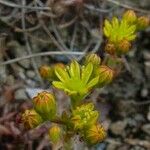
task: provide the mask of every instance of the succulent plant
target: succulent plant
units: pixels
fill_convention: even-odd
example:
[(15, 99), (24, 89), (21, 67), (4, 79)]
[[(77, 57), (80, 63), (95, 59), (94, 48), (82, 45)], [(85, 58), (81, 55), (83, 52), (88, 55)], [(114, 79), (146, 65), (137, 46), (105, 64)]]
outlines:
[[(94, 108), (94, 104), (91, 102), (86, 104), (84, 101), (91, 91), (96, 88), (100, 88), (110, 83), (114, 78), (118, 74), (122, 67), (123, 61), (121, 56), (125, 54), (130, 50), (132, 45), (132, 41), (136, 38), (137, 31), (142, 30), (149, 26), (149, 18), (145, 16), (138, 17), (133, 10), (129, 10), (124, 13), (122, 18), (118, 19), (115, 17), (110, 21), (106, 19), (104, 23), (104, 34), (107, 40), (105, 47), (105, 52), (110, 54), (103, 55), (105, 56), (101, 59), (97, 54), (87, 54), (81, 66), (75, 59), (69, 65), (65, 65), (61, 63), (54, 64), (49, 66), (44, 66), (40, 68), (40, 73), (43, 78), (49, 80), (55, 88), (61, 90), (70, 97), (71, 102), (71, 106), (68, 110), (64, 110), (62, 114), (57, 114), (57, 101), (53, 94), (45, 91), (40, 93), (33, 98), (33, 104), (34, 108), (26, 111), (22, 115), (22, 121), (25, 127), (29, 129), (33, 129), (45, 121), (51, 122), (50, 127), (48, 131), (48, 135), (52, 145), (58, 144), (59, 140), (65, 141), (64, 148), (66, 143), (69, 143), (73, 136), (78, 134), (79, 137), (84, 140), (87, 144), (91, 146), (98, 143), (103, 141), (106, 137), (106, 132), (103, 127), (99, 121), (99, 112)], [(62, 15), (66, 7), (65, 5), (58, 15)], [(60, 5), (55, 5), (55, 9), (56, 7), (59, 12)], [(71, 2), (69, 0), (66, 2), (62, 2), (68, 4)], [(59, 4), (59, 0), (58, 2), (50, 2), (55, 4)], [(81, 1), (76, 0), (79, 4)]]
[(91, 63), (89, 63), (85, 66), (80, 66), (76, 60), (72, 61), (70, 65), (64, 69), (63, 69), (60, 67), (59, 66), (55, 68), (55, 73), (59, 80), (60, 81), (53, 81), (53, 85), (57, 88), (62, 90), (66, 92), (71, 98), (71, 102), (73, 107), (74, 107), (79, 104), (82, 99), (87, 95), (88, 95), (91, 89), (97, 84), (99, 80), (99, 76), (97, 76), (93, 78), (91, 78), (93, 69), (93, 64)]
[(136, 23), (137, 19), (136, 13), (132, 10), (127, 10), (123, 15), (123, 19), (127, 21), (129, 24), (133, 24)]
[(107, 37), (109, 41), (116, 44), (120, 42), (125, 39), (129, 41), (133, 41), (136, 37), (135, 30), (136, 32), (136, 25), (132, 25), (128, 24), (129, 23), (125, 20), (123, 20), (119, 21), (116, 17), (114, 17), (111, 22), (106, 19), (104, 23), (104, 33), (106, 37)]
[(90, 145), (96, 144), (102, 142), (106, 137), (106, 132), (101, 124), (95, 124), (91, 126), (89, 126), (91, 127), (87, 129), (89, 130), (85, 130), (84, 135), (84, 137), (87, 143)]
[(97, 74), (99, 74), (99, 81), (97, 85), (97, 87), (103, 87), (105, 85), (109, 84), (111, 81), (112, 83), (112, 81), (114, 77), (114, 71), (109, 67), (105, 65), (103, 65), (99, 66), (99, 68), (97, 70)]
[(56, 124), (54, 125), (51, 126), (53, 127), (50, 127), (48, 132), (49, 138), (53, 143), (57, 143), (61, 138), (62, 134), (61, 128)]
[(140, 30), (146, 29), (149, 25), (150, 27), (150, 19), (146, 16), (142, 16), (138, 18), (137, 23), (137, 29)]
[(48, 92), (44, 91), (40, 93), (38, 93), (38, 95), (33, 98), (33, 102), (35, 110), (41, 115), (44, 120), (51, 120), (55, 118), (56, 114), (56, 101), (53, 95), (54, 94), (52, 94)]
[(101, 62), (101, 58), (96, 54), (90, 53), (92, 54), (88, 54), (85, 58), (85, 64), (91, 63), (95, 66), (99, 66)]
[(94, 110), (94, 106), (93, 103), (87, 103), (89, 104), (84, 104), (78, 107), (72, 111), (71, 121), (73, 125), (75, 130), (82, 130), (92, 125), (93, 124), (95, 124), (98, 120), (99, 115), (98, 111)]
[(30, 109), (26, 110), (22, 115), (22, 121), (25, 127), (25, 128), (30, 129), (32, 129), (36, 127), (42, 123), (43, 121), (42, 117), (33, 109), (28, 110)]

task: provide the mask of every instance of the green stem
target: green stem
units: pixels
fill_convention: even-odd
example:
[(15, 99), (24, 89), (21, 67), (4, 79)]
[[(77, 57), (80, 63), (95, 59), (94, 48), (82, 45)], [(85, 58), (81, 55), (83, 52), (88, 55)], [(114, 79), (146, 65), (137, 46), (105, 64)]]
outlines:
[(85, 95), (81, 95), (77, 94), (79, 95), (73, 95), (69, 98), (71, 98), (71, 107), (74, 109), (81, 104), (82, 100), (84, 99)]

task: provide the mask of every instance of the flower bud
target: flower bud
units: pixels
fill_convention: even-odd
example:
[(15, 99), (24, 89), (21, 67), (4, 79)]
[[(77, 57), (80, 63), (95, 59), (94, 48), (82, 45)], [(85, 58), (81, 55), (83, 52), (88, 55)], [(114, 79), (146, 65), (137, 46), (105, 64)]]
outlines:
[(92, 125), (90, 128), (85, 131), (85, 136), (84, 134), (85, 139), (87, 142), (87, 143), (91, 145), (96, 144), (103, 141), (106, 137), (106, 133), (103, 127), (101, 126), (103, 125), (97, 124), (96, 125)]
[(118, 45), (118, 53), (121, 54), (126, 54), (129, 50), (131, 47), (131, 43), (127, 40), (122, 40)]
[(53, 71), (53, 80), (58, 80), (58, 78), (55, 73), (55, 69), (57, 68), (61, 68), (65, 70), (65, 66), (66, 67), (63, 63), (57, 63), (52, 65)]
[(101, 65), (97, 71), (98, 75), (99, 73), (99, 80), (98, 87), (101, 87), (105, 85), (110, 83), (113, 79), (114, 76), (114, 72), (110, 67), (103, 65), (102, 66)]
[(41, 66), (39, 70), (41, 77), (45, 79), (51, 78), (51, 77), (53, 73), (53, 71), (51, 67), (49, 66), (48, 66), (44, 65), (46, 66)]
[(127, 10), (123, 15), (123, 19), (127, 21), (127, 22), (132, 24), (133, 23), (137, 20), (137, 17), (134, 11), (132, 10)]
[(78, 107), (72, 111), (71, 122), (73, 125), (75, 130), (81, 130), (87, 128), (88, 126), (92, 126), (91, 125), (96, 123), (98, 119), (99, 115), (99, 112), (98, 111), (94, 109), (94, 107), (93, 103), (87, 103), (89, 104), (84, 104)]
[(100, 65), (101, 61), (101, 58), (96, 54), (92, 54), (92, 53), (88, 55), (87, 55), (85, 59), (85, 64), (87, 64), (91, 62), (92, 64), (97, 66)]
[(52, 94), (45, 91), (44, 91), (40, 93), (39, 92), (37, 96), (33, 98), (33, 102), (35, 110), (41, 115), (44, 120), (49, 120), (54, 119), (54, 118), (56, 115), (56, 101), (53, 95)]
[(107, 43), (105, 47), (105, 51), (111, 55), (114, 55), (116, 50), (116, 48), (114, 44), (112, 43)]
[(65, 67), (66, 66), (62, 63), (57, 63), (53, 65), (54, 69), (56, 67), (61, 67), (63, 70)]
[(43, 121), (40, 115), (33, 109), (29, 110), (27, 110), (22, 114), (22, 118), (21, 119), (25, 127), (25, 128), (30, 129), (32, 129), (36, 127), (42, 123)]
[(62, 133), (61, 128), (57, 125), (53, 125), (49, 130), (48, 134), (49, 132), (49, 138), (53, 143), (57, 143), (61, 138)]
[(138, 29), (144, 29), (148, 27), (150, 22), (149, 18), (145, 16), (142, 16), (138, 18), (137, 25)]

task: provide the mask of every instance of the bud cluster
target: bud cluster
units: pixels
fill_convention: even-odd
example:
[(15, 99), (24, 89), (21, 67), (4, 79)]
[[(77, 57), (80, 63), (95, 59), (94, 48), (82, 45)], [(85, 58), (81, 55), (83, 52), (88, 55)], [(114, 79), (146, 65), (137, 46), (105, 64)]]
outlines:
[(86, 56), (82, 66), (76, 60), (72, 61), (71, 64), (66, 66), (58, 64), (53, 67), (54, 70), (52, 72), (52, 68), (44, 66), (44, 67), (40, 69), (41, 76), (48, 79), (50, 81), (50, 77), (52, 77), (54, 81), (51, 83), (57, 88), (63, 90), (71, 97), (71, 110), (69, 115), (65, 117), (57, 115), (57, 102), (55, 97), (52, 93), (45, 91), (37, 94), (37, 96), (33, 97), (33, 110), (26, 110), (22, 115), (22, 121), (25, 127), (29, 129), (33, 129), (46, 121), (50, 121), (56, 123), (57, 121), (61, 125), (54, 124), (49, 128), (48, 132), (49, 138), (52, 143), (56, 143), (60, 141), (66, 133), (72, 131), (72, 135), (79, 133), (84, 140), (88, 144), (92, 145), (102, 141), (106, 136), (106, 134), (102, 126), (98, 123), (99, 113), (94, 107), (93, 103), (82, 104), (82, 101), (86, 95), (90, 93), (92, 89), (97, 87), (101, 87), (111, 82), (113, 78), (114, 73), (112, 69), (107, 66), (102, 64), (101, 58), (96, 54), (90, 54)]
[(81, 130), (88, 127), (88, 126), (92, 126), (91, 125), (96, 123), (98, 119), (99, 114), (98, 111), (94, 110), (94, 106), (93, 103), (88, 103), (90, 104), (84, 104), (78, 107), (74, 110), (72, 112), (71, 121), (73, 124), (75, 130)]
[(56, 101), (52, 93), (51, 93), (44, 91), (40, 93), (35, 97), (33, 99), (33, 104), (34, 108), (32, 109), (26, 110), (22, 115), (22, 121), (25, 127), (29, 129), (29, 128), (31, 129), (36, 127), (41, 124), (41, 123), (45, 121), (54, 119), (56, 116), (56, 109), (57, 111), (56, 105)]
[(113, 80), (113, 75), (114, 73), (112, 69), (106, 66), (101, 65), (101, 59), (98, 55), (94, 54), (91, 54), (87, 55), (83, 64), (84, 65), (80, 65), (76, 60), (74, 60), (64, 69), (63, 69), (59, 66), (58, 65), (55, 69), (55, 73), (58, 79), (57, 80), (52, 82), (52, 83), (54, 86), (55, 87), (62, 90), (71, 97), (71, 104), (73, 108), (74, 108), (79, 105), (80, 105), (81, 101), (91, 92), (93, 88), (97, 87), (98, 88), (104, 86), (109, 83)]
[(111, 55), (119, 55), (126, 54), (131, 48), (131, 42), (136, 39), (137, 33), (137, 32), (146, 28), (149, 26), (149, 18), (146, 16), (142, 16), (138, 17), (133, 10), (127, 10), (123, 15), (122, 19), (120, 21), (118, 18), (114, 17), (111, 22), (106, 19), (104, 23), (104, 34), (107, 38), (108, 39), (107, 43), (105, 47), (105, 51)]
[(83, 103), (87, 95), (88, 95), (96, 88), (101, 88), (111, 82), (116, 74), (119, 65), (122, 64), (121, 58), (117, 56), (119, 56), (126, 53), (130, 50), (132, 41), (136, 39), (137, 31), (142, 30), (149, 26), (149, 19), (145, 16), (138, 17), (133, 10), (127, 10), (123, 15), (121, 20), (115, 17), (111, 21), (105, 20), (104, 27), (104, 33), (107, 38), (107, 42), (105, 47), (105, 51), (110, 54), (105, 56), (103, 60), (96, 54), (88, 54), (85, 58), (81, 65), (76, 60), (72, 60), (69, 64), (65, 65), (61, 63), (59, 63), (49, 66), (42, 66), (39, 71), (42, 77), (50, 81), (55, 88), (64, 91), (70, 98), (70, 109), (66, 110), (63, 114), (58, 115), (57, 110), (57, 100), (53, 93), (48, 92), (44, 91), (38, 94), (33, 99), (33, 109), (26, 110), (22, 115), (22, 122), (27, 129), (32, 129), (47, 121), (51, 122), (49, 130), (47, 131), (50, 139), (51, 143), (55, 144), (58, 142), (64, 143), (68, 139), (77, 134), (89, 145), (93, 145), (103, 141), (106, 137), (106, 133), (103, 127), (99, 122), (99, 112), (95, 108), (93, 102), (87, 103)]
[(99, 114), (97, 110), (94, 110), (94, 106), (93, 103), (87, 103), (89, 104), (84, 104), (78, 107), (74, 110), (72, 111), (71, 122), (73, 126), (73, 130), (77, 131), (82, 138), (90, 145), (96, 144), (103, 141), (106, 137), (106, 133), (104, 129), (100, 123), (98, 123), (98, 120)]

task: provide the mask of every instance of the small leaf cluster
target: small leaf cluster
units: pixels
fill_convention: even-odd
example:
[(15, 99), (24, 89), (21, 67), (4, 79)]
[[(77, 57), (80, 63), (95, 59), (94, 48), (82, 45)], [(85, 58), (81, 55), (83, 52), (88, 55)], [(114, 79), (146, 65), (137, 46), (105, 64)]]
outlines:
[(138, 17), (133, 10), (127, 10), (123, 15), (121, 19), (116, 18), (118, 17), (112, 17), (114, 18), (110, 21), (106, 19), (104, 23), (104, 35), (105, 35), (107, 39), (107, 43), (105, 49), (106, 52), (112, 55), (120, 55), (125, 54), (130, 50), (132, 43), (130, 42), (134, 41), (137, 36), (137, 32), (141, 30), (146, 29), (149, 25), (149, 18), (145, 16), (142, 16)]

